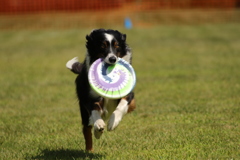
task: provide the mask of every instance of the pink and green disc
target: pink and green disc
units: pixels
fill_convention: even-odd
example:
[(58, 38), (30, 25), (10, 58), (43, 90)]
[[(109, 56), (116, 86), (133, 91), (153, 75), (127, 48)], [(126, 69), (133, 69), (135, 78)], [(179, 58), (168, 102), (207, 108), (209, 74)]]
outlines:
[(101, 96), (112, 99), (117, 99), (121, 98), (125, 96), (131, 92), (135, 86), (136, 82), (136, 76), (133, 67), (126, 61), (120, 58), (118, 58), (118, 62), (114, 65), (110, 65), (106, 63), (100, 58), (95, 61), (91, 66), (89, 70), (88, 78), (90, 83), (90, 85), (95, 92)]

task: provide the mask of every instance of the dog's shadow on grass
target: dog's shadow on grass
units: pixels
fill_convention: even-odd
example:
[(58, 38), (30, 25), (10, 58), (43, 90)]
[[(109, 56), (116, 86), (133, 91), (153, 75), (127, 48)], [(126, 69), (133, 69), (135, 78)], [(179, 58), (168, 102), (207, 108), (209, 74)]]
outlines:
[(27, 159), (44, 160), (59, 159), (63, 160), (80, 159), (101, 159), (105, 156), (100, 154), (87, 152), (83, 150), (79, 150), (61, 149), (56, 150), (44, 149), (46, 150), (42, 150), (40, 154), (35, 156), (25, 158)]

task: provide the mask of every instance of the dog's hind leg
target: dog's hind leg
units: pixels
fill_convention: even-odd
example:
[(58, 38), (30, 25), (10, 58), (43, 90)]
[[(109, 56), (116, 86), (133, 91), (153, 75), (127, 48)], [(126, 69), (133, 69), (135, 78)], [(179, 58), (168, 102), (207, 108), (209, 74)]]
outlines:
[(85, 126), (84, 124), (83, 129), (83, 133), (85, 140), (86, 151), (93, 151), (92, 140), (92, 136), (91, 129), (92, 131), (92, 126)]
[(92, 130), (92, 126), (89, 125), (89, 113), (84, 104), (86, 104), (86, 102), (81, 101), (79, 102), (80, 106), (80, 110), (82, 121), (83, 128), (82, 130), (85, 141), (85, 147), (86, 151), (93, 151), (92, 133), (91, 130)]

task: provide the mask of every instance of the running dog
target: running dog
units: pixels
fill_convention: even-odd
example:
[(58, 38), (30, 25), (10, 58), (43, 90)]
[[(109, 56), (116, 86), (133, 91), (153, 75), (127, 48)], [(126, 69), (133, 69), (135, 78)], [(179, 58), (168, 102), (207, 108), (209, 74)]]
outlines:
[(94, 29), (90, 34), (86, 36), (86, 45), (87, 51), (85, 59), (83, 63), (80, 63), (76, 57), (69, 61), (68, 61), (66, 65), (70, 70), (78, 75), (75, 82), (76, 84), (76, 90), (80, 108), (83, 127), (83, 133), (85, 140), (85, 146), (87, 151), (93, 151), (92, 138), (92, 126), (93, 128), (95, 138), (99, 139), (104, 131), (106, 126), (104, 120), (108, 119), (107, 130), (110, 131), (114, 130), (119, 124), (125, 114), (132, 111), (136, 108), (134, 96), (134, 92), (130, 92), (127, 96), (120, 99), (107, 99), (100, 96), (95, 93), (91, 88), (89, 84), (88, 77), (89, 68), (94, 61), (100, 58), (102, 58), (104, 62), (110, 65), (117, 63), (118, 57), (122, 58), (131, 64), (132, 58), (132, 54), (130, 49), (126, 43), (126, 34), (123, 34), (116, 30)]

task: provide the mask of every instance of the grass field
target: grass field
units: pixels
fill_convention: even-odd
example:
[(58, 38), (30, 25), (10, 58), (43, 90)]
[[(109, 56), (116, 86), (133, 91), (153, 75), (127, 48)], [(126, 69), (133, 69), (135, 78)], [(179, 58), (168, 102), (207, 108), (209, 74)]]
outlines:
[(117, 129), (112, 132), (105, 132), (100, 140), (94, 140), (95, 153), (85, 153), (78, 106), (75, 91), (74, 81), (76, 76), (65, 68), (66, 61), (77, 55), (82, 60), (85, 54), (85, 36), (92, 29), (52, 30), (34, 30), (0, 31), (0, 82), (1, 86), (0, 95), (0, 160), (21, 159), (129, 159), (240, 159), (240, 47), (240, 24), (216, 24), (214, 25), (203, 25), (193, 26), (183, 25), (157, 26), (150, 28), (137, 28), (130, 30), (119, 29), (128, 35), (128, 43), (132, 47), (134, 55), (133, 63), (137, 76), (137, 84), (135, 90), (137, 102), (137, 108), (133, 113), (126, 115)]

